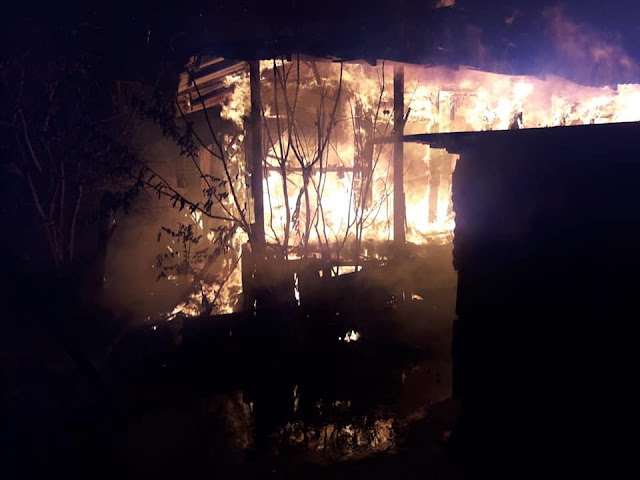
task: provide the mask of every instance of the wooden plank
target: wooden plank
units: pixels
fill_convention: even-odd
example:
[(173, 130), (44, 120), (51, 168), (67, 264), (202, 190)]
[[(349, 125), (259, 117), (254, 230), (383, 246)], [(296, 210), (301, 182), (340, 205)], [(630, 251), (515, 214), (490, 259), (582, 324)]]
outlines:
[(222, 57), (202, 57), (205, 59), (201, 61), (201, 62), (197, 70), (201, 70), (212, 65), (222, 62), (225, 59)]
[(200, 77), (196, 76), (195, 81), (199, 87), (203, 86), (210, 82), (215, 81), (221, 81), (227, 76), (235, 73), (239, 73), (246, 70), (246, 62), (239, 62), (223, 69), (215, 71), (209, 74), (201, 76)]

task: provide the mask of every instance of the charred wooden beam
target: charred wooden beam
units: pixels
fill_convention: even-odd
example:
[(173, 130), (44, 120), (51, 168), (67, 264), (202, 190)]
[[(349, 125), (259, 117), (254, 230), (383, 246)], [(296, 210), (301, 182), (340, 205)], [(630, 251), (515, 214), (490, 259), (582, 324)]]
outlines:
[(206, 95), (199, 97), (188, 95), (178, 99), (180, 110), (176, 113), (179, 118), (183, 114), (193, 113), (200, 110), (212, 108), (222, 103), (231, 95), (232, 91), (228, 90), (220, 94)]
[[(200, 65), (193, 71), (185, 72), (180, 75), (177, 95), (179, 104), (183, 113), (190, 113), (203, 109), (203, 102), (207, 108), (223, 103), (232, 92), (234, 79), (229, 83), (230, 76), (242, 75), (247, 69), (247, 62), (223, 62), (221, 58), (217, 58)], [(215, 67), (213, 71), (209, 68), (204, 67)]]
[(217, 64), (218, 64), (224, 61), (224, 57), (204, 57), (199, 59), (198, 68), (200, 70), (204, 69), (212, 65)]
[[(330, 165), (322, 167), (322, 172), (327, 173), (336, 173), (339, 175), (343, 175), (348, 172), (352, 173), (357, 170), (353, 167), (347, 167), (340, 165)], [(307, 169), (301, 167), (291, 166), (287, 166), (286, 171), (291, 172), (301, 173)], [(275, 172), (281, 172), (281, 167), (274, 165), (268, 165), (263, 168), (268, 172), (272, 171)], [(267, 156), (270, 158), (277, 159), (277, 157), (273, 156)]]
[(263, 249), (265, 242), (264, 219), (263, 188), (263, 161), (261, 107), (260, 78), (260, 65), (258, 60), (249, 62), (250, 73), (251, 105), (250, 123), (251, 133), (251, 186), (254, 203), (254, 222), (252, 236), (252, 241), (255, 249)]
[(182, 74), (180, 77), (178, 92), (180, 94), (192, 87), (194, 78), (198, 86), (204, 86), (210, 83), (214, 83), (219, 81), (223, 81), (227, 76), (241, 73), (241, 72), (246, 71), (246, 64), (243, 62), (237, 62), (226, 67), (204, 74), (200, 69), (191, 75), (187, 73)]
[(393, 197), (394, 215), (394, 242), (398, 245), (405, 245), (405, 206), (403, 172), (403, 149), (404, 113), (404, 67), (401, 65), (394, 65), (394, 154), (393, 158), (394, 162), (394, 193)]

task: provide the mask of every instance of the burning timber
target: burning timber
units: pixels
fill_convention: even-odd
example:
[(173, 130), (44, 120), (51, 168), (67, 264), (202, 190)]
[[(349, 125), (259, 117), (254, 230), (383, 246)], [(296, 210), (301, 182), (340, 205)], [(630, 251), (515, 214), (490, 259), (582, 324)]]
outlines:
[[(199, 316), (206, 292), (196, 294), (191, 311), (180, 305), (171, 314), (184, 320), (183, 343), (199, 362), (222, 342), (242, 338), (243, 324), (265, 360), (280, 354), (279, 365), (315, 367), (327, 354), (331, 357), (323, 386), (339, 389), (333, 400), (354, 399), (364, 371), (374, 371), (365, 352), (379, 352), (418, 317), (428, 322), (443, 292), (438, 286), (445, 279), (457, 300), (454, 350), (455, 394), (463, 400), (464, 419), (456, 435), (473, 450), (482, 440), (477, 436), (494, 428), (482, 419), (493, 418), (504, 428), (492, 440), (502, 445), (507, 441), (516, 457), (527, 450), (522, 431), (544, 437), (543, 429), (553, 430), (554, 406), (545, 393), (567, 392), (556, 367), (579, 383), (584, 376), (574, 362), (589, 364), (586, 344), (595, 344), (598, 320), (617, 310), (621, 316), (630, 306), (632, 280), (612, 255), (614, 251), (634, 266), (637, 259), (636, 136), (640, 119), (640, 86), (584, 87), (562, 79), (499, 75), (465, 68), (403, 66), (403, 90), (391, 64), (333, 63), (301, 58), (260, 63), (260, 144), (249, 121), (252, 96), (247, 64), (240, 62), (216, 78), (217, 61), (184, 75), (179, 96), (182, 113), (201, 119), (206, 109), (221, 141), (200, 150), (198, 169), (233, 185), (236, 196), (222, 195), (215, 207), (219, 216), (229, 215), (231, 248), (214, 263), (225, 277), (210, 289), (217, 312), (246, 311), (218, 317)], [(404, 243), (395, 237), (397, 164), (393, 150), (403, 132)], [(221, 222), (203, 214), (192, 219), (198, 230), (213, 242)], [(214, 95), (194, 94), (200, 78), (220, 82)], [(264, 209), (264, 239), (255, 239), (256, 207)], [(276, 425), (263, 426), (269, 432), (297, 424), (284, 414)], [(296, 384), (306, 392), (298, 374), (281, 390), (282, 400)], [(553, 341), (541, 324), (552, 318)], [(404, 102), (394, 102), (393, 91), (404, 90)], [(511, 399), (507, 417), (500, 408), (504, 398)], [(447, 338), (446, 326), (430, 338)], [(272, 398), (260, 401), (276, 408), (280, 401)], [(262, 195), (256, 198), (256, 178), (261, 179)], [(601, 224), (614, 234), (593, 233)], [(347, 378), (338, 387), (326, 379)], [(359, 366), (350, 376), (344, 365)], [(207, 190), (203, 178), (195, 190)], [(442, 318), (453, 319), (452, 306)], [(400, 344), (412, 336), (405, 329)], [(541, 411), (524, 419), (522, 412)], [(354, 363), (354, 352), (365, 355)]]
[[(178, 88), (178, 115), (210, 131), (202, 146), (194, 176), (202, 177), (198, 189), (204, 192), (202, 213), (196, 210), (195, 227), (214, 247), (224, 230), (224, 243), (230, 247), (221, 258), (206, 265), (224, 273), (211, 281), (202, 281), (190, 300), (177, 306), (170, 315), (203, 313), (203, 304), (213, 305), (213, 312), (220, 313), (304, 302), (300, 293), (320, 277), (326, 278), (394, 263), (405, 242), (428, 251), (432, 246), (451, 245), (456, 220), (451, 201), (452, 176), (458, 156), (434, 144), (391, 142), (387, 139), (426, 133), (500, 130), (604, 123), (638, 120), (640, 85), (590, 88), (560, 78), (503, 75), (466, 68), (430, 67), (380, 61), (373, 65), (362, 62), (335, 62), (297, 55), (290, 58), (247, 63), (216, 58), (193, 58)], [(212, 183), (221, 179), (225, 192), (212, 192)]]
[[(206, 267), (223, 273), (213, 282), (201, 282), (202, 289), (172, 311), (169, 320), (183, 322), (182, 348), (188, 364), (203, 366), (202, 377), (226, 378), (228, 386), (239, 382), (236, 367), (227, 371), (229, 357), (240, 362), (244, 375), (241, 388), (259, 385), (247, 398), (254, 398), (256, 428), (264, 441), (275, 432), (280, 443), (318, 445), (318, 434), (334, 424), (314, 418), (316, 402), (352, 402), (351, 419), (374, 409), (401, 390), (407, 369), (429, 365), (434, 351), (447, 359), (455, 299), (454, 394), (463, 401), (463, 418), (454, 435), (478, 461), (496, 444), (525, 459), (533, 441), (549, 441), (545, 434), (561, 426), (565, 434), (590, 438), (579, 423), (589, 412), (562, 415), (589, 397), (590, 375), (581, 364), (601, 373), (588, 350), (599, 345), (599, 321), (617, 322), (631, 311), (637, 259), (636, 137), (640, 115), (638, 85), (592, 88), (557, 79), (499, 75), (475, 70), (403, 65), (403, 69), (298, 59), (253, 64), (251, 79), (244, 62), (233, 63), (232, 75), (226, 71), (210, 96), (199, 90), (198, 75), (215, 75), (215, 62), (191, 70), (183, 79), (179, 104), (183, 114), (202, 121), (205, 110), (218, 139), (199, 151), (194, 191), (206, 191), (213, 179), (223, 179), (236, 193), (217, 196), (214, 219), (196, 211), (185, 219), (214, 246), (217, 232), (227, 233), (228, 247)], [(400, 163), (405, 203), (395, 200)], [(422, 349), (411, 349), (417, 323), (422, 330)], [(604, 351), (611, 352), (621, 339), (605, 337)], [(260, 101), (250, 92), (260, 73)], [(366, 423), (360, 437), (377, 442)], [(571, 394), (565, 382), (580, 386), (580, 395)], [(406, 237), (398, 239), (396, 218), (404, 218), (400, 226)], [(403, 90), (403, 103), (390, 94)], [(403, 142), (401, 163), (395, 147)], [(449, 372), (446, 360), (438, 371)], [(625, 382), (614, 373), (617, 387)], [(203, 304), (215, 305), (203, 314)], [(301, 421), (298, 411), (311, 415)]]

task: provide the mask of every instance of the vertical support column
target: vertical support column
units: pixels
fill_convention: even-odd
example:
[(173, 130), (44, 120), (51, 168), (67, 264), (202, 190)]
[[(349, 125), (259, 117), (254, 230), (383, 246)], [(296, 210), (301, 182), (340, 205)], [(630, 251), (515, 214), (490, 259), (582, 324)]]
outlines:
[(264, 285), (264, 262), (265, 242), (263, 188), (263, 179), (264, 175), (263, 166), (262, 131), (261, 99), (260, 84), (260, 64), (258, 60), (253, 60), (249, 62), (251, 101), (251, 109), (248, 128), (250, 142), (247, 149), (248, 157), (247, 167), (251, 173), (251, 190), (253, 198), (254, 212), (254, 221), (251, 226), (250, 249), (245, 244), (243, 248), (242, 275), (244, 306), (244, 310), (252, 310), (263, 305), (266, 297)]
[[(212, 161), (212, 154), (205, 148), (203, 147), (199, 149), (198, 156), (198, 162), (200, 170), (204, 175), (213, 175), (213, 168), (214, 164)], [(204, 233), (209, 232), (214, 225), (209, 217), (204, 214), (201, 218)], [(198, 187), (199, 187), (198, 191), (202, 192), (209, 187), (205, 178), (201, 178)]]
[(403, 157), (404, 114), (404, 65), (395, 64), (394, 67), (394, 131), (395, 135), (394, 150), (394, 194), (393, 198), (394, 214), (394, 243), (398, 246), (405, 244), (405, 216), (406, 212), (405, 207), (404, 185), (403, 170), (404, 166)]
[(263, 248), (265, 243), (264, 216), (263, 189), (263, 159), (262, 136), (261, 100), (260, 85), (260, 65), (258, 60), (251, 60), (249, 64), (250, 75), (251, 105), (250, 123), (251, 133), (251, 186), (254, 202), (254, 215), (253, 236), (252, 240), (254, 249), (259, 250)]

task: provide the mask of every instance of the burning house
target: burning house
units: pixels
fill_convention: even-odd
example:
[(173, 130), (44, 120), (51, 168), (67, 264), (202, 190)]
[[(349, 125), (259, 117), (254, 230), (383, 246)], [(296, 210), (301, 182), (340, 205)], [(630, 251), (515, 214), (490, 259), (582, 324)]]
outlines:
[(574, 11), (524, 5), (533, 2), (452, 0), (380, 2), (256, 2), (248, 1), (142, 6), (87, 6), (37, 18), (24, 6), (24, 18), (5, 30), (10, 57), (2, 62), (2, 104), (3, 194), (5, 280), (8, 286), (3, 372), (6, 450), (23, 478), (33, 457), (49, 475), (53, 465), (71, 476), (149, 477), (308, 478), (349, 476), (439, 478), (547, 476), (560, 460), (573, 478), (578, 468), (601, 462), (609, 478), (620, 454), (633, 459), (632, 444), (623, 440), (623, 430), (635, 431), (633, 331), (640, 261), (640, 168), (636, 145), (640, 127), (640, 53), (635, 16), (623, 19), (632, 34), (617, 27), (610, 4), (598, 9), (609, 17), (595, 31)]
[[(618, 205), (633, 205), (639, 200), (618, 191), (619, 175), (636, 180), (638, 173), (633, 159), (633, 138), (640, 118), (640, 84), (593, 87), (552, 76), (504, 75), (466, 67), (426, 66), (393, 62), (339, 62), (294, 55), (286, 58), (256, 62), (229, 62), (219, 58), (197, 58), (182, 76), (178, 94), (178, 113), (188, 118), (201, 114), (212, 129), (212, 117), (228, 126), (216, 142), (201, 147), (197, 168), (204, 173), (198, 188), (207, 193), (207, 178), (226, 178), (231, 191), (214, 207), (225, 220), (192, 213), (192, 219), (204, 235), (231, 221), (235, 229), (223, 230), (232, 245), (223, 256), (226, 283), (211, 287), (210, 300), (220, 312), (299, 307), (302, 312), (333, 312), (351, 317), (345, 340), (357, 340), (360, 331), (372, 334), (376, 316), (391, 304), (411, 320), (430, 317), (427, 311), (449, 296), (443, 307), (453, 320), (453, 296), (457, 290), (454, 392), (466, 401), (464, 428), (459, 428), (459, 438), (468, 432), (501, 445), (508, 437), (514, 450), (523, 431), (535, 439), (555, 421), (573, 422), (576, 415), (544, 417), (530, 414), (527, 421), (515, 421), (536, 397), (543, 415), (556, 411), (545, 395), (526, 398), (531, 389), (579, 402), (579, 394), (565, 395), (568, 389), (556, 370), (566, 364), (565, 342), (592, 340), (593, 328), (582, 304), (587, 290), (603, 315), (617, 296), (614, 286), (601, 290), (604, 271), (590, 263), (591, 255), (616, 251), (617, 235), (603, 242), (574, 239), (578, 229), (593, 223), (595, 214), (606, 224), (627, 225), (631, 236), (637, 235), (637, 224)], [(552, 343), (529, 323), (544, 317), (553, 322), (557, 337)], [(173, 310), (172, 314), (195, 313), (206, 289)], [(547, 357), (531, 363), (540, 345), (550, 345)], [(508, 409), (494, 405), (495, 398), (511, 399)], [(618, 166), (605, 175), (599, 169), (607, 162)], [(567, 325), (583, 321), (579, 336)], [(449, 339), (447, 324), (435, 334)], [(242, 292), (242, 301), (223, 292)], [(625, 250), (625, 259), (636, 258), (631, 250)], [(601, 255), (598, 266), (608, 263)]]
[[(490, 458), (493, 447), (525, 460), (536, 441), (558, 451), (562, 442), (548, 441), (549, 431), (558, 428), (573, 438), (585, 431), (580, 419), (595, 403), (586, 399), (590, 383), (588, 346), (602, 341), (607, 356), (615, 339), (600, 335), (599, 320), (622, 315), (631, 304), (633, 277), (614, 259), (619, 253), (635, 273), (639, 224), (633, 183), (639, 178), (633, 146), (640, 118), (640, 84), (629, 81), (638, 68), (616, 48), (579, 39), (559, 44), (564, 52), (584, 45), (597, 73), (595, 81), (511, 69), (432, 62), (426, 64), (381, 60), (349, 60), (291, 53), (273, 57), (257, 54), (236, 60), (205, 54), (192, 57), (179, 81), (174, 112), (196, 139), (188, 161), (176, 163), (174, 205), (182, 201), (180, 229), (166, 231), (170, 240), (163, 258), (174, 258), (179, 247), (192, 289), (162, 320), (182, 319), (184, 343), (206, 350), (220, 363), (229, 344), (202, 344), (206, 329), (229, 332), (228, 337), (247, 335), (266, 358), (279, 358), (296, 376), (299, 367), (273, 351), (290, 340), (311, 357), (321, 357), (325, 336), (342, 347), (353, 342), (378, 346), (393, 336), (439, 338), (438, 378), (452, 376), (448, 352), (453, 329), (453, 382), (433, 389), (426, 403), (436, 403), (453, 394), (464, 401), (457, 436), (480, 462)], [(330, 378), (350, 377), (324, 398), (366, 403), (353, 378), (373, 380), (374, 362), (347, 375), (343, 354)], [(291, 390), (288, 383), (281, 399), (259, 397), (255, 404), (270, 405), (268, 432), (285, 423), (288, 415), (280, 410)], [(294, 385), (295, 411), (312, 408), (303, 403), (315, 398), (317, 377), (312, 376)], [(182, 274), (172, 264), (160, 261), (154, 266), (172, 281)], [(598, 82), (598, 75), (621, 69), (621, 82)], [(267, 321), (250, 334), (247, 325), (256, 318)], [(551, 29), (558, 34), (568, 26), (555, 18)], [(306, 329), (322, 323), (311, 342)], [(283, 323), (293, 339), (276, 334)]]
[[(423, 66), (380, 61), (373, 65), (363, 62), (336, 62), (301, 56), (258, 62), (228, 62), (220, 58), (194, 58), (190, 70), (182, 75), (178, 92), (178, 114), (192, 119), (199, 114), (214, 131), (213, 120), (225, 123), (224, 133), (211, 132), (216, 141), (202, 146), (193, 175), (201, 175), (201, 182), (194, 187), (194, 194), (206, 193), (201, 204), (209, 203), (207, 212), (196, 209), (190, 216), (200, 232), (215, 242), (213, 231), (224, 232), (234, 259), (224, 261), (231, 270), (224, 283), (208, 290), (220, 313), (249, 308), (255, 299), (255, 274), (240, 258), (254, 250), (256, 241), (289, 266), (266, 274), (279, 293), (267, 296), (273, 301), (299, 305), (305, 301), (305, 287), (316, 278), (354, 272), (387, 262), (392, 245), (433, 247), (452, 244), (456, 216), (451, 201), (452, 177), (458, 156), (441, 147), (413, 142), (411, 135), (524, 129), (637, 121), (640, 87), (635, 84), (597, 87), (585, 86), (554, 76), (503, 75), (465, 67)], [(228, 186), (220, 198), (212, 200), (212, 180)], [(228, 289), (244, 294), (244, 300), (214, 293)], [(400, 288), (395, 294), (410, 298), (421, 293)], [(223, 227), (231, 222), (233, 233)], [(252, 106), (260, 105), (260, 112), (252, 111)]]

